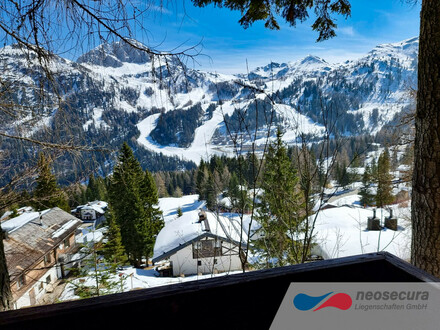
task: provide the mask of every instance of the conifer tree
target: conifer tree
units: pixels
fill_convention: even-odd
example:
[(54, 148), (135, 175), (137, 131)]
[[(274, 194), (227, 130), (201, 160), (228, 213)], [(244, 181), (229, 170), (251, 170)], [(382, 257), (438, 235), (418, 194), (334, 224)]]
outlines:
[(86, 193), (85, 191), (87, 201), (104, 200), (106, 200), (106, 187), (103, 179), (100, 177), (94, 178), (96, 177), (92, 174), (89, 178), (88, 187), (87, 185)]
[(197, 170), (196, 179), (196, 193), (199, 194), (199, 200), (206, 200), (206, 194), (205, 196), (206, 190), (206, 185), (208, 178), (208, 172), (207, 167), (204, 161), (202, 159), (199, 166)]
[(204, 193), (206, 201), (206, 207), (210, 210), (215, 210), (215, 209), (217, 205), (217, 187), (216, 187), (213, 175), (209, 172), (208, 177), (208, 179), (205, 185), (205, 193)]
[(102, 249), (102, 252), (106, 261), (112, 263), (112, 268), (116, 268), (123, 265), (127, 263), (127, 258), (124, 246), (122, 244), (122, 239), (120, 229), (115, 220), (111, 211), (111, 210), (106, 214), (108, 230), (105, 235), (106, 241)]
[(49, 208), (58, 207), (70, 213), (70, 210), (66, 196), (64, 192), (59, 188), (57, 184), (55, 175), (51, 171), (52, 165), (52, 161), (50, 156), (46, 156), (41, 152), (39, 156), (38, 167), (38, 176), (36, 180), (37, 185), (34, 191), (33, 196), (33, 201), (34, 207), (38, 210), (48, 209)]
[(229, 182), (228, 187), (228, 195), (231, 201), (232, 207), (234, 208), (238, 208), (240, 204), (240, 200), (241, 194), (239, 184), (239, 180), (236, 174), (237, 173), (233, 173)]
[(155, 238), (163, 226), (162, 213), (158, 206), (159, 201), (157, 188), (156, 187), (155, 181), (151, 173), (147, 169), (144, 175), (144, 179), (142, 183), (141, 190), (141, 197), (144, 202), (145, 215), (147, 221), (146, 225), (147, 225), (146, 231), (144, 235), (144, 241), (145, 245), (144, 250), (145, 256), (148, 261), (148, 257), (152, 255), (153, 250), (154, 246)]
[(121, 231), (122, 243), (127, 253), (132, 264), (139, 268), (143, 257), (147, 258), (153, 247), (155, 237), (163, 224), (159, 217), (157, 207), (153, 206), (158, 203), (158, 196), (157, 191), (153, 177), (149, 174), (144, 173), (140, 165), (128, 144), (124, 143), (121, 149), (117, 165), (114, 168), (112, 179), (109, 188), (109, 197), (110, 207), (114, 213), (114, 217)]
[(260, 233), (264, 236), (256, 242), (255, 247), (262, 257), (261, 266), (268, 267), (282, 266), (288, 264), (292, 264), (300, 262), (302, 253), (301, 244), (297, 238), (301, 230), (304, 211), (304, 199), (299, 184), (297, 173), (290, 160), (287, 154), (287, 150), (282, 140), (281, 130), (277, 130), (277, 140), (269, 146), (264, 167), (263, 180), (262, 186), (263, 190), (258, 212), (257, 219), (261, 225)]
[[(82, 299), (123, 292), (123, 277), (117, 278), (116, 272), (117, 268), (112, 261), (107, 261), (103, 256), (103, 242), (90, 242), (84, 246), (81, 250), (86, 256), (81, 263), (81, 268), (76, 269), (76, 275), (74, 280), (70, 280), (69, 282), (74, 288), (74, 293)], [(83, 277), (83, 280), (78, 280), (78, 277)]]
[(375, 202), (375, 198), (374, 194), (370, 192), (370, 186), (372, 182), (372, 178), (370, 166), (366, 165), (364, 173), (362, 177), (362, 186), (359, 191), (359, 195), (361, 196), (360, 202), (362, 206), (372, 206)]
[(392, 176), (390, 173), (391, 167), (390, 160), (390, 156), (388, 150), (385, 150), (380, 156), (378, 161), (377, 170), (377, 184), (376, 205), (381, 208), (385, 205), (390, 204), (394, 201), (394, 197), (392, 194)]

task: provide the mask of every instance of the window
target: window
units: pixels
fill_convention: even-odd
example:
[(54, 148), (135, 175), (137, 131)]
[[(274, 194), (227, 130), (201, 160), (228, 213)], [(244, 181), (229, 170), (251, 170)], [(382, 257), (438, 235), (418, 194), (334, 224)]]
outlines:
[(208, 240), (204, 240), (193, 243), (193, 259), (204, 258), (213, 257), (222, 255), (222, 242), (220, 241)]
[(51, 282), (51, 277), (49, 274), (46, 278), (46, 284), (50, 284)]
[(198, 266), (201, 266), (202, 264), (201, 260), (198, 260), (197, 263)]
[(40, 282), (38, 289), (40, 293), (43, 289), (44, 285), (44, 283), (43, 282)]
[(70, 237), (67, 237), (69, 238), (64, 239), (63, 243), (65, 248), (69, 248), (70, 246)]
[(51, 255), (50, 253), (44, 256), (44, 264), (46, 265), (50, 264), (52, 260), (51, 259)]

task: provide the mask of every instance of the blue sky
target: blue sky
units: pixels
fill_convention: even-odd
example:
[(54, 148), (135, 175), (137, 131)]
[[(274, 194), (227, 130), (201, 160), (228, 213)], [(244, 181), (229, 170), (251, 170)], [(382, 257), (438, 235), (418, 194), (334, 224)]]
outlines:
[(245, 30), (239, 25), (240, 13), (224, 8), (207, 7), (203, 8), (196, 8), (188, 1), (181, 2), (177, 1), (165, 4), (162, 10), (157, 7), (152, 8), (151, 13), (144, 22), (149, 32), (136, 36), (137, 39), (163, 50), (169, 50), (179, 46), (180, 50), (202, 42), (204, 56), (199, 56), (195, 67), (204, 70), (225, 73), (246, 72), (246, 64), (251, 70), (258, 66), (265, 65), (271, 61), (278, 62), (294, 61), (310, 54), (322, 57), (329, 62), (341, 62), (345, 60), (357, 58), (365, 54), (378, 44), (401, 41), (419, 35), (419, 21), (420, 5), (409, 5), (401, 0), (352, 0), (352, 16), (345, 20), (342, 16), (337, 19), (338, 26), (337, 36), (331, 40), (317, 43), (317, 33), (311, 30), (312, 19), (294, 28), (282, 23), (281, 30), (273, 31), (264, 28), (262, 21)]
[[(322, 57), (329, 62), (339, 62), (360, 57), (379, 44), (401, 41), (418, 35), (420, 5), (408, 5), (406, 0), (351, 0), (353, 14), (347, 19), (337, 17), (337, 37), (317, 44), (317, 33), (311, 30), (312, 19), (294, 28), (281, 24), (281, 30), (275, 31), (264, 28), (264, 22), (259, 22), (245, 30), (238, 22), (241, 16), (239, 12), (233, 12), (228, 9), (211, 6), (196, 9), (189, 0), (159, 1), (163, 3), (163, 7), (148, 5), (147, 15), (143, 16), (142, 24), (146, 30), (133, 29), (133, 37), (149, 46), (165, 51), (176, 49), (181, 50), (202, 43), (202, 56), (196, 57), (197, 63), (189, 63), (194, 67), (202, 70), (229, 73), (244, 72), (272, 62), (285, 62), (294, 61), (310, 54)], [(282, 17), (278, 22), (282, 24)], [(144, 4), (148, 2), (139, 1)]]

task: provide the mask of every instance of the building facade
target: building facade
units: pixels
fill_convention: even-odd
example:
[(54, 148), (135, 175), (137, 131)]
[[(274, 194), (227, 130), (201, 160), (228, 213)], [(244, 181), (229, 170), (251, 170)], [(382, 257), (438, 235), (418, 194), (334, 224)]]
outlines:
[(57, 281), (67, 275), (76, 264), (74, 256), (79, 248), (75, 241), (75, 235), (79, 226), (83, 222), (68, 213), (58, 208), (54, 208), (40, 212), (30, 212), (1, 223), (2, 229), (5, 233), (3, 241), (15, 308), (37, 305), (44, 295), (53, 291)]

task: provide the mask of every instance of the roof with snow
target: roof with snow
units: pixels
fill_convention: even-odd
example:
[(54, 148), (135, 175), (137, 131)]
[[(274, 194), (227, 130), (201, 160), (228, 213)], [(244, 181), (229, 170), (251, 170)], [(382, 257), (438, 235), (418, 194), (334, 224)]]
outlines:
[(23, 271), (27, 269), (43, 258), (47, 253), (51, 251), (63, 241), (67, 237), (76, 230), (82, 221), (76, 218), (70, 214), (56, 207), (42, 212), (33, 212), (27, 213), (2, 223), (1, 227), (7, 234), (3, 242), (9, 273), (12, 279)]
[(166, 223), (165, 227), (160, 231), (156, 239), (153, 258), (154, 263), (167, 258), (171, 255), (196, 241), (206, 237), (220, 238), (222, 240), (230, 242), (235, 244), (239, 244), (241, 236), (242, 243), (246, 241), (247, 235), (240, 225), (240, 222), (236, 219), (232, 219), (206, 211), (206, 221), (199, 222), (199, 210), (194, 210), (185, 213), (180, 217)]
[(108, 203), (104, 201), (94, 201), (92, 202), (88, 202), (87, 204), (83, 205), (77, 206), (77, 208), (72, 211), (74, 212), (78, 212), (81, 210), (93, 210), (101, 214), (103, 214), (105, 213), (108, 206)]

